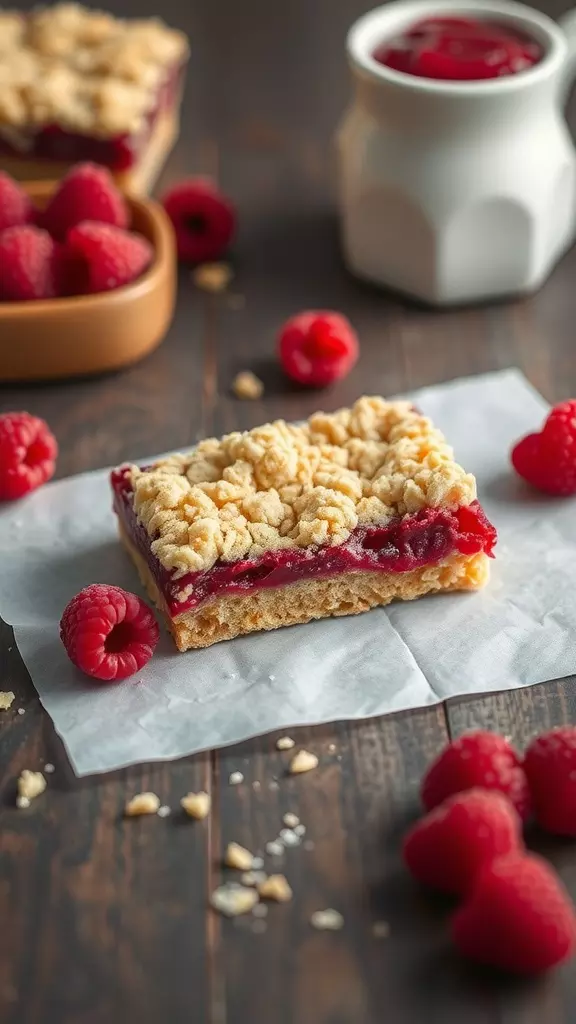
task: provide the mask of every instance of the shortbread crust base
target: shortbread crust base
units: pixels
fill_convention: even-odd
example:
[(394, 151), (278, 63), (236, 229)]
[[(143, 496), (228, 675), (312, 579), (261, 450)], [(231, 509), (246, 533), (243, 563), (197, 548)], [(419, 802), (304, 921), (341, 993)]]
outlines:
[(480, 589), (487, 583), (489, 576), (489, 557), (482, 552), (471, 556), (456, 554), (441, 562), (404, 573), (362, 571), (350, 572), (317, 580), (301, 580), (283, 587), (254, 589), (245, 595), (223, 595), (205, 601), (197, 607), (172, 617), (145, 560), (132, 543), (123, 527), (119, 524), (120, 538), (133, 561), (147, 592), (162, 614), (179, 650), (207, 647), (217, 642), (256, 631), (270, 630), (326, 617), (358, 614), (397, 600), (412, 600), (433, 592)]
[[(146, 145), (139, 160), (135, 165), (124, 171), (112, 171), (113, 178), (122, 190), (136, 196), (148, 194), (152, 189), (175, 142), (179, 131), (179, 116), (174, 112), (159, 115)], [(0, 153), (0, 168), (17, 180), (26, 181), (60, 180), (78, 161), (56, 161), (14, 156)]]

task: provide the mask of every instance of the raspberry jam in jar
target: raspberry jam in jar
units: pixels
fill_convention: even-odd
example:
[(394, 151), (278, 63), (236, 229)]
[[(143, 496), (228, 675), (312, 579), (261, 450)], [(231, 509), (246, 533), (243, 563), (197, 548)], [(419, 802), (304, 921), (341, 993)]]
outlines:
[(420, 20), (400, 34), (380, 44), (373, 53), (374, 59), (387, 67), (413, 76), (446, 81), (475, 81), (513, 75), (528, 69), (540, 61), (544, 51), (538, 42), (518, 30), (510, 23), (475, 18), (448, 17), (431, 17)]

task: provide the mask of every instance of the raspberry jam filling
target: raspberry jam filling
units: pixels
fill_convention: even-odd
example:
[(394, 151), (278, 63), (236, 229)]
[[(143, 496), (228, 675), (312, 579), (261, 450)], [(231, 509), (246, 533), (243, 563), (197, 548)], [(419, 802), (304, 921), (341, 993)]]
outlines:
[(131, 542), (144, 558), (173, 616), (196, 607), (207, 599), (221, 595), (244, 595), (253, 589), (283, 586), (301, 580), (326, 577), (352, 571), (406, 572), (439, 562), (453, 554), (471, 555), (482, 552), (491, 555), (496, 542), (496, 532), (477, 501), (452, 511), (442, 508), (430, 508), (396, 519), (382, 527), (357, 527), (345, 543), (337, 546), (272, 550), (255, 559), (230, 563), (218, 562), (206, 571), (189, 573), (174, 580), (174, 573), (165, 569), (151, 551), (151, 538), (134, 513), (128, 468), (120, 468), (111, 474), (115, 509)]
[(523, 33), (510, 23), (469, 17), (431, 17), (420, 20), (397, 36), (380, 44), (373, 53), (374, 59), (387, 67), (414, 76), (440, 80), (475, 81), (513, 75), (530, 68), (542, 59), (543, 49), (536, 41)]
[(148, 114), (143, 129), (137, 133), (103, 137), (85, 135), (64, 129), (57, 124), (48, 124), (26, 137), (26, 146), (19, 147), (0, 134), (0, 154), (20, 158), (71, 162), (89, 161), (103, 165), (114, 171), (128, 170), (137, 163), (150, 138), (160, 116), (175, 111), (180, 101), (184, 65), (174, 67), (159, 89), (155, 104)]

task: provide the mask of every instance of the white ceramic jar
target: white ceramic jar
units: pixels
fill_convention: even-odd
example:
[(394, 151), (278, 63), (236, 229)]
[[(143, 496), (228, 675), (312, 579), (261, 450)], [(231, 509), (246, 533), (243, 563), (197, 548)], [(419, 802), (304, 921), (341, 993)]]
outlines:
[[(437, 7), (428, 0), (399, 0), (366, 14), (350, 29), (347, 48), (355, 82), (354, 97), (339, 130), (340, 202), (344, 253), (349, 270), (361, 277), (436, 305), (455, 304), (530, 292), (540, 286), (576, 235), (576, 154), (564, 120), (564, 102), (576, 65), (576, 17), (573, 11), (558, 25), (546, 16), (526, 6), (504, 0), (446, 0)], [(399, 73), (377, 62), (372, 55), (376, 46), (425, 16), (457, 13), (507, 21), (543, 45), (544, 57), (529, 70), (497, 79), (470, 82), (438, 81)]]

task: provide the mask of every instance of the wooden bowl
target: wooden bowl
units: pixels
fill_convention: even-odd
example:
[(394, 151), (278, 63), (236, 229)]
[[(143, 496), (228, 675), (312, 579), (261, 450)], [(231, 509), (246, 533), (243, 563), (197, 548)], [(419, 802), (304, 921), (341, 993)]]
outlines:
[[(117, 369), (135, 362), (157, 347), (165, 335), (173, 316), (176, 288), (176, 256), (172, 226), (162, 207), (151, 200), (126, 196), (131, 214), (131, 227), (149, 240), (154, 247), (155, 257), (149, 270), (134, 283), (109, 292), (85, 296), (34, 301), (0, 303), (0, 381), (40, 380), (92, 374)], [(35, 203), (42, 208), (55, 186), (55, 182), (28, 182), (23, 186)]]

